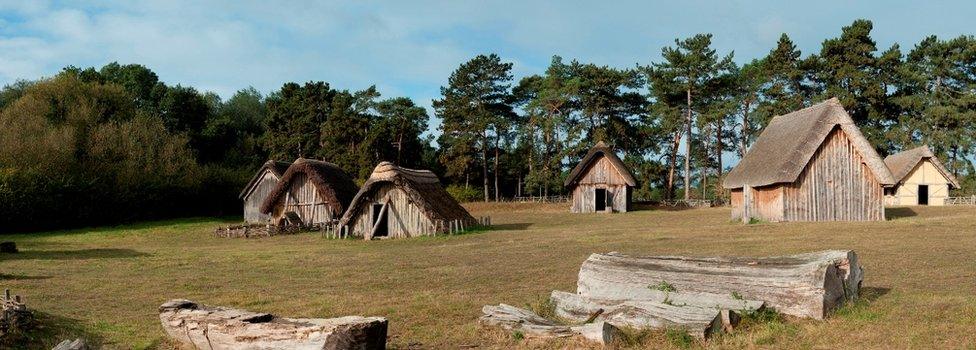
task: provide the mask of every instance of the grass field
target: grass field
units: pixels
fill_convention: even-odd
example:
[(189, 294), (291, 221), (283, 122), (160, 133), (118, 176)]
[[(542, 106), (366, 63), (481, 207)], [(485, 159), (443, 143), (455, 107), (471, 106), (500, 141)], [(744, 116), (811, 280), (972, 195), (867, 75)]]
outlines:
[(83, 336), (108, 348), (169, 348), (155, 312), (159, 304), (171, 298), (187, 298), (208, 304), (238, 307), (296, 317), (327, 317), (352, 314), (389, 317), (391, 348), (455, 348), (459, 346), (560, 348), (579, 344), (517, 340), (510, 334), (481, 330), (476, 321), (484, 304), (538, 305), (554, 289), (574, 291), (579, 264), (591, 253), (613, 251), (646, 254), (731, 255), (779, 255), (826, 249), (856, 249), (866, 270), (863, 301), (824, 321), (755, 322), (730, 334), (701, 344), (664, 332), (635, 334), (624, 347), (795, 348), (976, 348), (976, 209), (969, 207), (888, 209), (892, 221), (871, 223), (763, 223), (751, 225), (729, 222), (727, 208), (676, 211), (650, 210), (610, 215), (574, 215), (557, 205), (469, 204), (474, 216), (491, 215), (496, 229), (457, 236), (380, 241), (326, 240), (313, 233), (262, 239), (216, 239), (210, 233), (221, 220), (197, 219), (145, 223), (130, 226), (2, 236), (0, 240), (14, 240), (23, 253), (0, 256), (0, 285), (26, 297), (28, 305), (40, 312), (44, 327), (35, 337), (34, 348), (48, 348), (61, 339)]

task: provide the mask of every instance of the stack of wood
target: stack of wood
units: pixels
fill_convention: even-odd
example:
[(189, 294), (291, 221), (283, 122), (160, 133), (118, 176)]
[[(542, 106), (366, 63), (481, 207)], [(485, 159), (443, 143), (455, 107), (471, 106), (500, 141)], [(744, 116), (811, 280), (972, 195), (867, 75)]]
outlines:
[[(836, 250), (797, 255), (759, 258), (739, 258), (660, 256), (631, 256), (615, 253), (591, 255), (581, 266), (576, 293), (553, 291), (550, 297), (557, 316), (571, 321), (586, 323), (600, 321), (619, 327), (662, 329), (681, 329), (698, 338), (706, 338), (713, 334), (730, 331), (738, 324), (741, 314), (767, 307), (784, 314), (807, 318), (823, 319), (833, 310), (847, 302), (857, 298), (864, 273), (854, 252)], [(482, 321), (493, 318), (501, 310), (485, 307)], [(539, 325), (539, 320), (525, 317), (522, 324)], [(514, 317), (511, 312), (503, 317)]]
[(218, 238), (256, 238), (287, 234), (293, 234), (302, 232), (319, 230), (319, 226), (280, 225), (262, 224), (246, 224), (244, 225), (236, 225), (221, 227), (217, 227), (214, 231), (214, 236)]
[(20, 295), (11, 296), (10, 290), (6, 289), (0, 301), (0, 329), (0, 338), (10, 334), (19, 333), (32, 327), (34, 322), (33, 314), (24, 304)]
[(159, 309), (162, 326), (168, 335), (186, 346), (196, 349), (218, 350), (223, 349), (360, 349), (364, 350), (385, 349), (388, 321), (381, 317), (371, 317), (351, 316), (323, 319), (284, 318), (265, 313), (256, 313), (238, 309), (202, 305), (188, 300), (175, 299), (162, 304)]

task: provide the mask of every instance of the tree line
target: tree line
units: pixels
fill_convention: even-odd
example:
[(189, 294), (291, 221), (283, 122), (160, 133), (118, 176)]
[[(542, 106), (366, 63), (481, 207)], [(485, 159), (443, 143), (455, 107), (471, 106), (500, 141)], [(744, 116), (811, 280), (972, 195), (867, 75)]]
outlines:
[(406, 97), (383, 97), (374, 86), (360, 91), (337, 89), (326, 82), (288, 83), (265, 97), (253, 88), (242, 89), (227, 99), (186, 86), (165, 84), (153, 71), (143, 65), (111, 63), (100, 68), (67, 67), (54, 77), (13, 83), (0, 90), (0, 208), (9, 214), (0, 220), (0, 231), (100, 224), (171, 216), (232, 214), (241, 211), (236, 194), (261, 163), (269, 159), (319, 158), (336, 163), (362, 182), (380, 160), (435, 171), (459, 200), (492, 200), (513, 196), (562, 194), (565, 174), (595, 142), (603, 141), (615, 147), (641, 183), (634, 196), (649, 200), (724, 197), (720, 181), (729, 167), (722, 155), (742, 155), (771, 118), (837, 96), (881, 155), (927, 143), (966, 184), (973, 184), (971, 157), (976, 145), (976, 39), (968, 35), (950, 39), (929, 36), (904, 53), (898, 44), (881, 50), (871, 36), (872, 22), (860, 19), (843, 28), (839, 37), (824, 40), (819, 51), (803, 55), (785, 33), (765, 56), (738, 65), (733, 53), (714, 50), (710, 33), (681, 38), (661, 49), (661, 60), (622, 68), (553, 57), (546, 71), (515, 79), (512, 63), (495, 54), (479, 55), (460, 65), (447, 79), (432, 107), (440, 123), (436, 137), (428, 135), (429, 111)]

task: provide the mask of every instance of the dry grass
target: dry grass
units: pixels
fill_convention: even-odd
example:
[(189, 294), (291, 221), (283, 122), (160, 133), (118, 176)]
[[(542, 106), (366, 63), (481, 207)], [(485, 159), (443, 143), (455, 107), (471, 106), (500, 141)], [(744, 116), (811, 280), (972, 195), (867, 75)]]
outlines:
[(744, 225), (728, 221), (728, 208), (675, 211), (646, 211), (609, 215), (571, 215), (558, 205), (471, 204), (473, 215), (492, 215), (497, 230), (457, 236), (368, 242), (325, 240), (313, 234), (247, 240), (213, 238), (210, 231), (220, 221), (205, 219), (149, 223), (133, 226), (6, 236), (1, 239), (16, 241), (23, 253), (0, 256), (1, 285), (27, 297), (28, 305), (42, 312), (46, 326), (35, 340), (41, 349), (67, 337), (84, 336), (111, 348), (169, 348), (158, 323), (156, 307), (169, 298), (187, 298), (210, 304), (232, 306), (296, 317), (323, 317), (354, 314), (387, 316), (391, 321), (390, 342), (392, 348), (455, 348), (459, 345), (478, 345), (482, 348), (534, 347), (543, 348), (577, 347), (582, 344), (515, 339), (506, 332), (482, 330), (475, 322), (483, 305), (503, 302), (518, 305), (538, 304), (553, 289), (573, 291), (579, 264), (592, 252), (616, 251), (649, 254), (736, 255), (778, 255), (834, 248), (857, 250), (866, 268), (865, 301), (845, 309), (828, 321), (753, 322), (736, 333), (702, 343), (690, 342), (665, 332), (635, 332), (623, 346), (743, 348), (841, 348), (976, 347), (976, 210), (970, 207), (897, 209), (888, 211), (898, 217), (885, 223), (804, 223)]

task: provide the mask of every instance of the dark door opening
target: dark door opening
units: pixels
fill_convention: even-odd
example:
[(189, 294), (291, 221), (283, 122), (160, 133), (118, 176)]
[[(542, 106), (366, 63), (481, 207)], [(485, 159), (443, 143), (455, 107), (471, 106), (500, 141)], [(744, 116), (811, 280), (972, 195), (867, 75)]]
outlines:
[(601, 189), (597, 188), (599, 189), (595, 189), (595, 211), (600, 212), (606, 210), (607, 198), (607, 194), (606, 189)]
[(928, 185), (918, 185), (917, 198), (918, 196), (918, 205), (928, 205), (929, 203), (929, 189)]
[(383, 204), (372, 204), (372, 223), (374, 224), (374, 228), (376, 224), (380, 225), (376, 228), (376, 230), (371, 237), (384, 237), (388, 236), (387, 217), (386, 213), (383, 213)]

